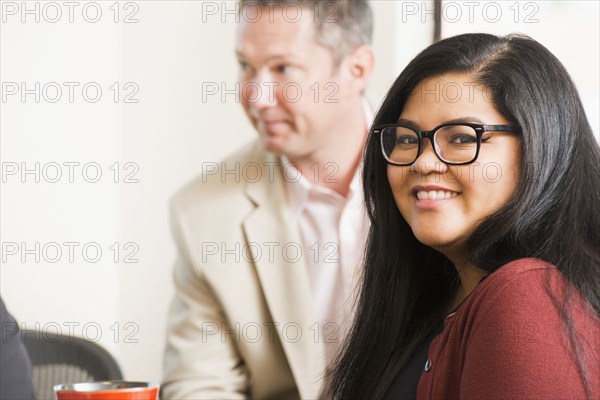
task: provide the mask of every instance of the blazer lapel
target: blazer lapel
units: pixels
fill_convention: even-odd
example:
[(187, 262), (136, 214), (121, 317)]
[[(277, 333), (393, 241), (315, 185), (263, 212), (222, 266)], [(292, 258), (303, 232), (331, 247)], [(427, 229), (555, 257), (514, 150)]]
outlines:
[(297, 225), (290, 214), (286, 205), (285, 188), (280, 166), (276, 158), (263, 152), (263, 161), (276, 163), (272, 176), (264, 173), (260, 181), (247, 184), (246, 193), (256, 206), (255, 210), (244, 220), (243, 226), (249, 248), (259, 249), (253, 255), (257, 273), (275, 326), (302, 398), (316, 398), (324, 369), (324, 344), (317, 340), (319, 331), (315, 316), (309, 278), (302, 251), (302, 246)]

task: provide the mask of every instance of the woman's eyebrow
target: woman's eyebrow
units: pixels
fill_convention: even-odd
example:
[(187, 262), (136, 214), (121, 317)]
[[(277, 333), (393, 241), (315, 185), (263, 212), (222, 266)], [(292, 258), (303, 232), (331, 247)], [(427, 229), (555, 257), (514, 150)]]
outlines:
[(453, 119), (446, 122), (444, 123), (473, 123), (484, 124), (484, 123), (481, 119), (474, 117), (460, 117), (462, 118)]
[[(462, 117), (450, 120), (444, 122), (444, 124), (465, 123), (471, 123), (484, 124), (484, 122), (480, 119), (476, 117)], [(403, 118), (399, 118), (397, 121), (398, 124), (403, 124), (407, 125), (411, 127), (417, 128), (419, 126), (414, 121), (407, 119)]]
[(399, 118), (396, 122), (397, 124), (401, 124), (406, 125), (412, 128), (417, 129), (418, 129), (418, 126), (414, 121), (402, 118)]

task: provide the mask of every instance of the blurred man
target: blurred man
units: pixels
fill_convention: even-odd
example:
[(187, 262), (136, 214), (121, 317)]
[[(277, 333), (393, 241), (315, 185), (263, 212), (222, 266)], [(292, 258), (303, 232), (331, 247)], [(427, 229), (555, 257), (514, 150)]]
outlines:
[[(359, 167), (370, 116), (363, 95), (375, 62), (371, 48), (372, 14), (366, 1), (242, 0), (235, 52), (240, 64), (240, 101), (260, 137), (182, 189), (172, 200), (172, 227), (179, 254), (174, 273), (176, 295), (169, 317), (163, 399), (238, 398), (316, 398), (325, 366), (335, 354), (350, 316), (346, 305), (361, 258), (368, 225), (362, 202)], [(221, 135), (229, 131), (224, 120)]]

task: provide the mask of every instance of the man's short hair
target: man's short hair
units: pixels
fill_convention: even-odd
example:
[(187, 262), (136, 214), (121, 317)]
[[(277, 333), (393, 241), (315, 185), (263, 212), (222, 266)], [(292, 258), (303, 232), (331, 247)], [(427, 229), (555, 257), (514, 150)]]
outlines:
[(240, 12), (249, 5), (253, 5), (263, 8), (283, 8), (296, 6), (302, 10), (309, 10), (314, 13), (314, 20), (316, 27), (316, 38), (318, 43), (331, 51), (336, 65), (340, 63), (344, 57), (357, 47), (364, 44), (371, 44), (373, 28), (373, 15), (367, 0), (240, 0)]

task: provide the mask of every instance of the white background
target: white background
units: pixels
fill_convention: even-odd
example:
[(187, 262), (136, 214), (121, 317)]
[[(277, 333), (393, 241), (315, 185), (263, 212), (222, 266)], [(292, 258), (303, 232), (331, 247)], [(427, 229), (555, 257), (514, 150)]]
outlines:
[[(67, 334), (72, 325), (75, 333), (98, 341), (116, 356), (128, 380), (160, 380), (166, 314), (172, 296), (171, 269), (175, 254), (168, 226), (167, 200), (179, 186), (201, 172), (204, 164), (217, 161), (255, 136), (233, 94), (208, 96), (202, 90), (209, 82), (233, 90), (238, 69), (234, 57), (235, 3), (231, 1), (121, 1), (76, 2), (72, 7), (63, 2), (1, 1), (0, 56), (0, 80), (3, 86), (0, 107), (0, 150), (2, 173), (0, 232), (2, 245), (1, 296), (22, 327)], [(578, 86), (596, 136), (599, 131), (599, 2), (589, 1), (514, 2), (448, 2), (443, 15), (443, 35), (481, 31), (495, 33), (525, 32), (544, 44), (564, 62)], [(375, 109), (397, 74), (416, 53), (431, 43), (433, 28), (433, 2), (371, 1), (375, 12), (375, 47), (377, 66), (368, 95)], [(33, 92), (22, 97), (21, 88), (34, 89), (37, 81), (40, 86), (38, 103)], [(23, 167), (34, 170), (39, 162), (39, 175), (22, 173)], [(74, 82), (72, 103), (65, 82)], [(94, 104), (95, 87), (100, 87), (103, 93)], [(96, 247), (102, 249), (102, 257), (94, 263)], [(62, 97), (54, 103), (58, 87), (62, 88)], [(102, 174), (97, 183), (91, 183), (98, 170)], [(70, 177), (68, 165), (73, 165), (74, 176)], [(75, 250), (71, 260), (68, 245)], [(59, 259), (55, 249), (63, 251)]]

